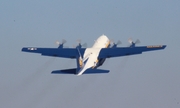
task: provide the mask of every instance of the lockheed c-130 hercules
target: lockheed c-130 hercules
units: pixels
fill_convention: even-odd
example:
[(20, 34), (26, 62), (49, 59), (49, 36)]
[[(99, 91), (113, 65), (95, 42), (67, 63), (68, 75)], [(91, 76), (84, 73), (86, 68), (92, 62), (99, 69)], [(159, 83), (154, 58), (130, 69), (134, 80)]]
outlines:
[(96, 69), (100, 66), (105, 62), (106, 58), (118, 57), (122, 56), (126, 56), (138, 54), (142, 54), (142, 52), (144, 52), (158, 50), (164, 49), (167, 46), (165, 45), (159, 45), (141, 46), (137, 46), (135, 45), (141, 41), (137, 40), (136, 42), (133, 42), (130, 38), (129, 41), (131, 45), (127, 47), (117, 47), (117, 45), (122, 42), (120, 42), (111, 44), (111, 42), (106, 35), (102, 35), (95, 41), (94, 45), (90, 48), (82, 48), (82, 46), (80, 42), (79, 45), (74, 48), (64, 48), (63, 46), (65, 42), (65, 40), (60, 44), (58, 41), (59, 47), (57, 48), (46, 48), (30, 47), (26, 47), (22, 48), (22, 51), (25, 52), (35, 53), (39, 53), (44, 56), (49, 56), (67, 58), (76, 59), (77, 65), (77, 67), (75, 68), (52, 71), (52, 73), (57, 74), (74, 74), (78, 76), (84, 74), (104, 73), (109, 73), (109, 70)]

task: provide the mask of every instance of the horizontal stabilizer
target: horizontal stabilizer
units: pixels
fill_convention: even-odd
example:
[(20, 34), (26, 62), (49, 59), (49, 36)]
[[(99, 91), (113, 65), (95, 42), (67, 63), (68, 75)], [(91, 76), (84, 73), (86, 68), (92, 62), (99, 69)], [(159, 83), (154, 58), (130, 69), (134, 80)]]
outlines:
[(96, 69), (88, 69), (82, 74), (96, 74), (105, 73), (109, 73), (109, 70)]
[(68, 69), (62, 70), (57, 70), (50, 72), (53, 74), (76, 74), (76, 68), (72, 69)]
[[(59, 70), (52, 71), (51, 74), (76, 74), (76, 68), (71, 69)], [(96, 74), (105, 73), (109, 73), (109, 70), (95, 69), (88, 69), (82, 74)]]

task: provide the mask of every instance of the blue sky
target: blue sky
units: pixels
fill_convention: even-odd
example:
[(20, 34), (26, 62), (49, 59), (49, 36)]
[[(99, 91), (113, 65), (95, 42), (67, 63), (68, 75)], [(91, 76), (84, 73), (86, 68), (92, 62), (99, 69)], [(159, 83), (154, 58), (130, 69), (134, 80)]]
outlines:
[[(153, 0), (149, 1), (141, 0), (94, 0), (88, 1), (78, 0), (74, 1), (62, 0), (38, 0), (40, 1), (33, 0), (29, 1), (19, 0), (14, 1), (10, 0), (0, 0), (0, 46), (1, 51), (0, 62), (0, 108), (48, 108), (50, 107), (57, 108), (61, 107), (66, 108), (97, 108), (102, 107), (107, 108), (111, 107), (118, 108), (122, 107), (125, 108), (135, 107), (142, 108), (180, 108), (180, 69), (179, 67), (180, 61), (179, 57), (180, 53), (179, 47), (180, 33), (180, 0)], [(21, 48), (26, 46), (47, 47), (58, 47), (54, 44), (56, 40), (67, 39), (66, 46), (72, 47), (77, 44), (75, 40), (80, 39), (91, 47), (95, 39), (103, 34), (107, 35), (110, 39), (117, 40), (121, 40), (123, 47), (128, 45), (127, 39), (131, 37), (135, 40), (140, 39), (140, 45), (167, 44), (166, 50), (145, 53), (133, 56), (108, 59), (101, 68), (111, 70), (110, 74), (98, 75), (83, 75), (79, 77), (72, 75), (54, 75), (50, 74), (53, 70), (76, 67), (75, 60), (60, 58), (45, 57), (37, 54), (32, 54), (21, 52)]]

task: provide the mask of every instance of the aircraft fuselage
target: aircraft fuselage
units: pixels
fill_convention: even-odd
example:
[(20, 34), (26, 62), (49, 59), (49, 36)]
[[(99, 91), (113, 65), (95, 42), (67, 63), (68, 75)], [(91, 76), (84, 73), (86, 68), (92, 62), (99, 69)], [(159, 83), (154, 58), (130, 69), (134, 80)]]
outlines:
[(83, 56), (83, 62), (86, 61), (86, 62), (82, 68), (77, 74), (78, 75), (82, 75), (86, 69), (92, 68), (96, 68), (100, 66), (104, 63), (105, 59), (99, 59), (98, 57), (100, 52), (102, 48), (108, 48), (110, 44), (110, 41), (107, 36), (103, 35), (101, 36), (95, 41), (94, 45), (90, 48), (86, 48), (85, 52)]

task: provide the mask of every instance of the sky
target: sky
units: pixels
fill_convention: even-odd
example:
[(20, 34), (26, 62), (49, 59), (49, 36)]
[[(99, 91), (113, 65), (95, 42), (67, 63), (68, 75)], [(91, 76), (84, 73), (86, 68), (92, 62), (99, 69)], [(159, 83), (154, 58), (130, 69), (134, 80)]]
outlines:
[[(79, 0), (73, 1), (67, 0), (0, 0), (0, 48), (1, 52), (0, 57), (0, 108), (87, 108), (130, 108), (134, 107), (141, 108), (180, 108), (180, 70), (179, 66), (180, 62), (180, 50), (178, 45), (180, 38), (180, 0), (90, 0), (89, 1)], [(144, 53), (140, 55), (136, 55), (125, 57), (112, 58), (108, 59), (100, 69), (109, 69), (110, 73), (106, 74), (84, 75), (78, 77), (74, 75), (52, 75), (50, 71), (71, 68), (76, 66), (75, 60), (71, 59), (47, 57), (36, 54), (21, 52), (22, 47), (44, 47), (57, 48), (55, 41), (64, 39), (68, 40), (65, 46), (72, 47), (77, 44), (76, 40), (81, 39), (82, 43), (86, 42), (90, 48), (96, 39), (103, 34), (116, 41), (121, 40), (122, 44), (118, 47), (128, 46), (127, 38), (138, 39), (142, 42), (137, 46), (150, 45), (156, 45), (163, 44), (167, 45), (165, 50)]]

